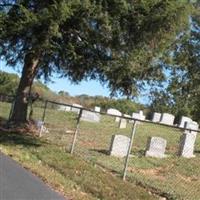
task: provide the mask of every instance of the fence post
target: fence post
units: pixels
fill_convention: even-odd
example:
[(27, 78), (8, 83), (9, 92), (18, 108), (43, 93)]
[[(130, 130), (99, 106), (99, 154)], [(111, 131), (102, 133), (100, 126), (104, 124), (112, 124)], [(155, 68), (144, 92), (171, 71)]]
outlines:
[(43, 123), (44, 122), (46, 113), (46, 110), (48, 102), (46, 99), (44, 109), (42, 119)]
[(11, 104), (11, 107), (8, 119), (8, 123), (9, 122), (13, 113), (14, 105), (15, 103), (15, 99), (14, 99)]
[(82, 110), (81, 108), (77, 119), (77, 124), (76, 129), (74, 133), (73, 140), (71, 148), (70, 153), (73, 154), (76, 141), (78, 132), (79, 131), (80, 121), (80, 120), (82, 113), (83, 108)]
[(128, 150), (125, 161), (123, 173), (123, 179), (125, 182), (126, 177), (128, 164), (131, 151), (132, 146), (135, 133), (136, 129), (137, 122), (135, 119), (134, 122), (132, 129), (131, 137), (129, 145)]

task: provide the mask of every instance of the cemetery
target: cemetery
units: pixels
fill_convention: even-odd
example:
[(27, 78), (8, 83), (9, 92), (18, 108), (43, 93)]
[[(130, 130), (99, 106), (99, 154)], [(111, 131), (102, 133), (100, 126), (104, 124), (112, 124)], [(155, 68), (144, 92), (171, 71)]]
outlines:
[[(0, 141), (0, 164), (10, 173), (5, 179), (0, 176), (0, 199), (7, 199), (2, 195), (9, 194), (22, 194), (28, 191), (22, 186), (28, 186), (27, 179), (16, 178), (18, 166), (24, 172), (34, 173), (43, 184), (44, 188), (49, 185), (49, 190), (43, 194), (58, 195), (63, 200), (154, 200), (200, 200), (200, 61), (200, 0), (189, 1), (159, 0), (133, 1), (127, 0), (79, 1), (55, 0), (51, 1), (21, 0), (1, 0), (0, 5)], [(34, 187), (30, 184), (30, 199), (37, 199), (37, 192), (33, 192)], [(40, 185), (35, 183), (36, 191), (40, 192)], [(13, 175), (10, 167), (14, 166)], [(9, 188), (9, 183), (14, 184)]]
[[(194, 130), (191, 132), (183, 129), (179, 129), (180, 125), (171, 127), (164, 126), (172, 123), (173, 116), (164, 113), (164, 118), (156, 117), (152, 118), (152, 122), (157, 118), (156, 124), (147, 122), (137, 123), (136, 131), (133, 142), (127, 174), (127, 178), (130, 182), (135, 180), (148, 185), (160, 191), (165, 192), (173, 197), (182, 196), (188, 198), (187, 189), (193, 191), (195, 185), (199, 185), (199, 179), (193, 179), (190, 187), (185, 179), (190, 178), (190, 172), (186, 171), (192, 166), (192, 176), (199, 177), (199, 172), (200, 156), (199, 152), (200, 146), (200, 136), (195, 130), (198, 130), (198, 123), (186, 119), (185, 128)], [(109, 170), (114, 170), (120, 174), (124, 165), (124, 159), (127, 154), (127, 150), (130, 142), (132, 126), (133, 126), (132, 120), (126, 120), (121, 117), (131, 117), (128, 115), (124, 115), (118, 111), (109, 109), (109, 113), (120, 115), (120, 121), (116, 123), (116, 117), (111, 117), (88, 111), (83, 111), (81, 118), (79, 134), (77, 137), (77, 142), (75, 146), (75, 154), (79, 155), (84, 159), (92, 161)], [(42, 138), (46, 138), (54, 144), (58, 144), (59, 146), (63, 146), (66, 150), (70, 150), (71, 144), (73, 137), (73, 131), (76, 127), (76, 118), (79, 112), (74, 112), (72, 108), (70, 112), (66, 112), (56, 109), (46, 109), (45, 127), (48, 131), (43, 132)], [(39, 119), (43, 111), (36, 107), (34, 113), (34, 117)], [(144, 114), (140, 111), (137, 116), (144, 118)], [(200, 194), (194, 190), (194, 199)], [(168, 188), (164, 186), (170, 183), (173, 178), (174, 184), (170, 184)], [(177, 177), (174, 175), (174, 171), (177, 171)], [(155, 169), (155, 173), (150, 171)], [(174, 187), (177, 188), (174, 193)], [(186, 187), (187, 190), (182, 190)], [(183, 123), (181, 119), (180, 124)], [(162, 170), (165, 172), (163, 175)]]

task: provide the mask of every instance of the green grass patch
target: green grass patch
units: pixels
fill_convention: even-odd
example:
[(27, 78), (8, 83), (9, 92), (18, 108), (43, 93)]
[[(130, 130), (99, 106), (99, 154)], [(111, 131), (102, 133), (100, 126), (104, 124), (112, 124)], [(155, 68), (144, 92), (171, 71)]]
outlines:
[[(180, 138), (182, 131), (176, 128), (171, 128), (160, 125), (141, 123), (137, 127), (132, 148), (131, 156), (128, 168), (127, 179), (131, 185), (139, 185), (153, 192), (170, 199), (198, 200), (200, 196), (200, 135), (198, 135), (195, 145), (195, 158), (188, 159), (177, 156)], [(95, 166), (99, 166), (106, 172), (112, 173), (113, 175), (118, 177), (122, 175), (124, 164), (124, 159), (113, 157), (108, 155), (112, 134), (121, 134), (130, 137), (131, 133), (132, 124), (129, 123), (126, 129), (119, 129), (118, 126), (113, 117), (103, 116), (102, 115), (100, 123), (92, 123), (81, 121), (74, 153), (85, 163), (88, 164), (96, 169)], [(52, 146), (60, 151), (64, 157), (70, 154), (65, 154), (64, 150), (69, 151), (72, 143), (73, 135), (76, 125), (77, 114), (59, 111), (55, 109), (48, 108), (46, 112), (45, 122), (48, 132), (43, 134), (43, 139), (49, 142)], [(167, 140), (167, 144), (166, 153), (167, 157), (163, 159), (147, 158), (144, 155), (148, 138), (152, 136), (162, 137)], [(50, 154), (46, 154), (46, 150), (41, 147), (35, 147), (33, 148), (44, 150), (44, 158), (43, 154), (37, 155), (37, 159), (41, 160), (46, 158), (49, 161), (43, 162), (54, 169), (55, 167), (51, 160), (53, 160), (53, 153), (49, 148)], [(36, 107), (34, 109), (34, 119), (41, 119), (43, 109)], [(56, 169), (65, 177), (66, 173), (59, 168), (62, 164), (60, 162)], [(77, 176), (74, 182), (79, 185), (81, 181)], [(81, 190), (82, 192), (90, 190), (86, 186), (90, 181)], [(33, 151), (31, 151), (35, 155), (37, 154)], [(102, 198), (97, 195), (100, 200)], [(123, 184), (124, 184), (120, 179), (119, 180)]]
[(25, 167), (30, 169), (34, 172), (40, 176), (49, 184), (66, 195), (75, 199), (104, 199), (108, 200), (119, 199), (119, 200), (126, 199), (157, 199), (156, 197), (149, 194), (147, 190), (135, 185), (128, 182), (122, 182), (120, 178), (113, 176), (111, 173), (103, 171), (98, 166), (84, 161), (80, 158), (66, 153), (61, 149), (57, 146), (50, 143), (44, 140), (40, 140), (37, 138), (31, 136), (25, 135), (2, 133), (0, 133), (0, 150), (9, 155), (19, 162)]

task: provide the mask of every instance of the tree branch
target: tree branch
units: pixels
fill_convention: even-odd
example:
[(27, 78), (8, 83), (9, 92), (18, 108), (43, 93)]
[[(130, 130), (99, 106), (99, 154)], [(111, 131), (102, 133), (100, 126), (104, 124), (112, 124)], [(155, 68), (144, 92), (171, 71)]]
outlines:
[(0, 7), (8, 7), (17, 6), (18, 7), (20, 5), (16, 4), (6, 3), (8, 4), (0, 4)]

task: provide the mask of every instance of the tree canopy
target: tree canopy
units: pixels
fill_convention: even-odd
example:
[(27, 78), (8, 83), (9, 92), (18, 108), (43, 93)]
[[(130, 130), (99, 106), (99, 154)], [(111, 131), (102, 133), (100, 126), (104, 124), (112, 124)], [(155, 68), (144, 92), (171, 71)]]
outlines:
[[(190, 18), (190, 29), (186, 31), (181, 33), (180, 37), (178, 37), (176, 42), (170, 48), (167, 53), (167, 59), (165, 59), (165, 64), (170, 72), (170, 74), (168, 82), (167, 87), (163, 87), (165, 91), (160, 91), (154, 95), (154, 98), (152, 106), (155, 109), (164, 109), (170, 111), (178, 116), (185, 115), (189, 116), (198, 121), (200, 120), (200, 83), (200, 13), (200, 4), (198, 1), (195, 6), (197, 7), (196, 12), (193, 13)], [(164, 100), (165, 102), (164, 106), (161, 105)]]
[[(138, 90), (142, 85), (144, 81), (159, 80), (162, 76), (162, 71), (153, 64), (162, 53), (172, 42), (178, 33), (186, 28), (188, 24), (188, 15), (190, 8), (190, 4), (186, 1), (164, 0), (103, 0), (99, 1), (93, 0), (47, 0), (43, 1), (35, 0), (2, 0), (0, 6), (1, 10), (0, 15), (0, 56), (7, 61), (7, 64), (14, 66), (18, 63), (24, 64), (21, 81), (19, 85), (17, 96), (21, 96), (21, 100), (16, 100), (17, 104), (22, 102), (22, 96), (29, 90), (35, 76), (39, 77), (43, 76), (48, 80), (52, 73), (55, 72), (67, 77), (74, 82), (78, 82), (84, 79), (96, 79), (100, 80), (102, 84), (107, 84), (111, 91), (112, 96), (117, 90), (122, 94), (129, 96), (137, 94)], [(18, 112), (14, 109), (14, 113)]]
[[(69, 77), (72, 81), (77, 82), (85, 78), (97, 78), (103, 82), (108, 82), (112, 92), (119, 90), (127, 95), (131, 95), (136, 90), (136, 85), (142, 80), (157, 78), (154, 73), (158, 73), (158, 69), (154, 69), (150, 64), (153, 58), (159, 55), (166, 46), (173, 40), (175, 35), (179, 32), (187, 20), (187, 5), (179, 1), (170, 0), (166, 1), (160, 0), (139, 1), (117, 0), (105, 0), (101, 1), (83, 0), (50, 0), (46, 1), (28, 0), (14, 1), (4, 0), (2, 4), (7, 4), (12, 3), (11, 7), (2, 7), (1, 16), (1, 29), (0, 40), (1, 50), (0, 54), (6, 60), (9, 65), (16, 65), (17, 62), (24, 63), (25, 55), (31, 52), (39, 59), (39, 68), (37, 74), (40, 77), (43, 73), (47, 79), (53, 72), (62, 72), (62, 75)], [(130, 89), (134, 87), (135, 90)]]

